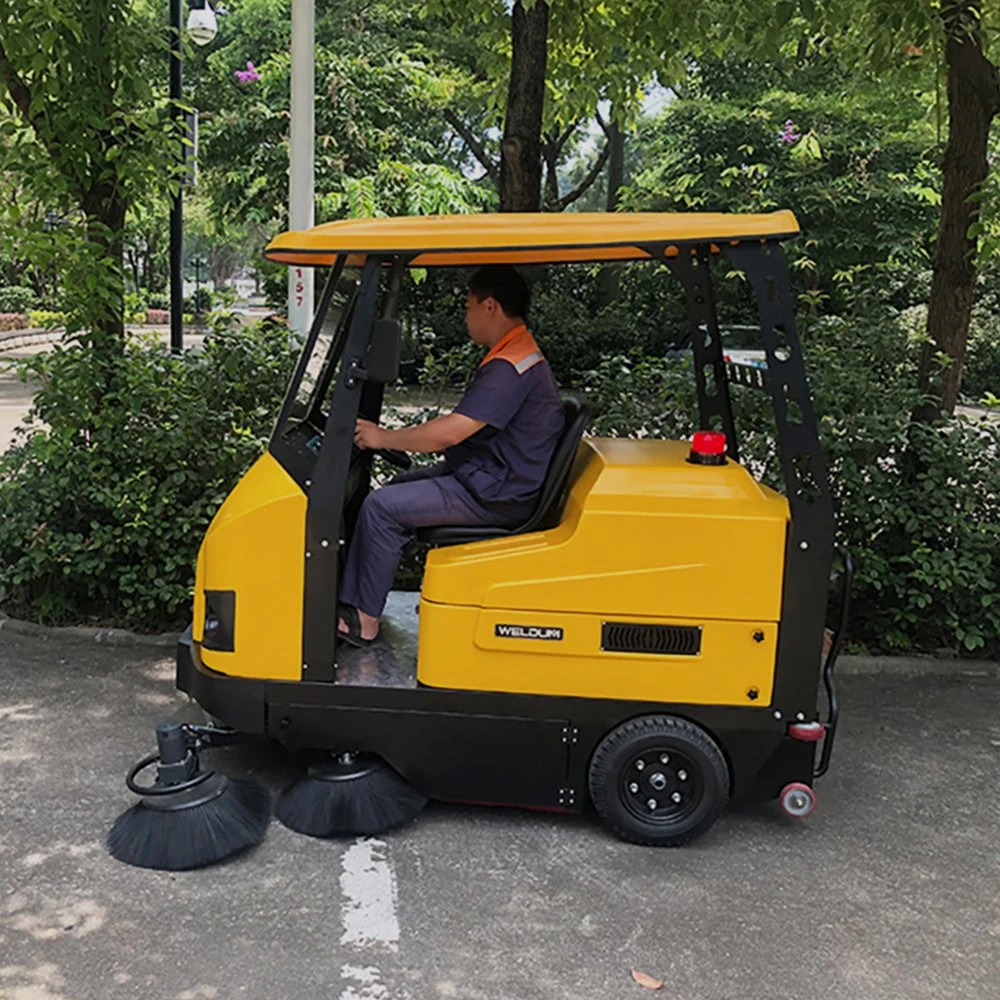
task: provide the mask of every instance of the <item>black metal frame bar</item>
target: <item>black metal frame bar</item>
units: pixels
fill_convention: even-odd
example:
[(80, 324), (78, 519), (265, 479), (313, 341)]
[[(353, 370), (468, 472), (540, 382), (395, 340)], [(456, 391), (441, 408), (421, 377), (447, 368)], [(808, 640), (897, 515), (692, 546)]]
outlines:
[(832, 560), (834, 528), (833, 503), (797, 333), (786, 259), (779, 243), (728, 245), (722, 251), (743, 273), (756, 296), (762, 341), (768, 365), (767, 387), (770, 391), (777, 430), (777, 443), (791, 516), (786, 545), (784, 584), (772, 706), (781, 713), (811, 711), (815, 704)]
[[(344, 512), (344, 545), (349, 546), (360, 509), (370, 491), (373, 454), (370, 450), (366, 450), (355, 459), (361, 464), (363, 480), (361, 486), (352, 497), (348, 499)], [(366, 381), (363, 386), (359, 406), (359, 416), (376, 423), (380, 422), (384, 399), (385, 387), (381, 382)], [(386, 291), (382, 299), (382, 319), (395, 319), (406, 262), (401, 256), (393, 262)]]
[[(334, 678), (340, 539), (340, 527), (356, 423), (364, 381), (363, 374), (376, 308), (380, 281), (381, 261), (369, 257), (362, 274), (360, 289), (339, 369), (322, 441), (307, 492), (307, 503), (304, 569), (302, 675), (304, 679), (328, 681)], [(324, 315), (317, 314), (317, 322), (321, 324)]]
[(681, 248), (676, 256), (667, 256), (664, 249), (662, 256), (673, 275), (681, 281), (686, 297), (696, 381), (700, 424), (703, 429), (722, 430), (726, 435), (728, 455), (735, 461), (739, 461), (739, 447), (717, 319), (709, 264), (712, 255), (708, 245)]
[(841, 591), (841, 604), (837, 628), (823, 668), (823, 681), (827, 697), (828, 715), (825, 725), (825, 733), (819, 761), (814, 772), (814, 778), (822, 777), (828, 770), (839, 721), (839, 701), (834, 682), (834, 670), (845, 638), (854, 574), (854, 562), (850, 552), (845, 546), (837, 544), (836, 548), (843, 565), (843, 579)]
[[(169, 248), (170, 292), (170, 344), (172, 353), (179, 354), (183, 351), (183, 184), (179, 182), (171, 198)], [(185, 119), (185, 113), (181, 105), (183, 98), (183, 0), (170, 0), (169, 73), (169, 96), (171, 103), (171, 118), (176, 129)], [(185, 163), (187, 158), (187, 147), (182, 145), (179, 157), (181, 164)]]

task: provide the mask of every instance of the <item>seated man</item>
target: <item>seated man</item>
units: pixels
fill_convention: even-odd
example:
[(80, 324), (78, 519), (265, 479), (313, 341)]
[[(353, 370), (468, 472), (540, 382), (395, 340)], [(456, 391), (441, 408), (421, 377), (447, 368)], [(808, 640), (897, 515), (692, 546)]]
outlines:
[(443, 462), (403, 474), (365, 499), (355, 528), (342, 578), (339, 636), (353, 645), (369, 644), (378, 634), (379, 620), (405, 544), (419, 527), (446, 525), (517, 526), (531, 516), (564, 422), (563, 408), (552, 372), (525, 324), (529, 303), (529, 288), (513, 266), (483, 266), (469, 280), (466, 313), (467, 328), (472, 341), (489, 349), (454, 412), (411, 428), (386, 429), (359, 418), (354, 439), (359, 448), (389, 448), (412, 452), (443, 452)]

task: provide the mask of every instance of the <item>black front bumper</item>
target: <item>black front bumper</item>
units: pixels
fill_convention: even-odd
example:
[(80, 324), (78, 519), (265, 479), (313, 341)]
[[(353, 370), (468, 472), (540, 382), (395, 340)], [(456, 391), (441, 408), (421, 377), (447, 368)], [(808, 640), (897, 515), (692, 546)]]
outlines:
[(206, 712), (226, 725), (248, 734), (261, 735), (266, 732), (267, 721), (265, 681), (229, 676), (211, 670), (202, 663), (199, 646), (193, 641), (190, 626), (178, 641), (176, 659), (176, 687), (192, 697)]

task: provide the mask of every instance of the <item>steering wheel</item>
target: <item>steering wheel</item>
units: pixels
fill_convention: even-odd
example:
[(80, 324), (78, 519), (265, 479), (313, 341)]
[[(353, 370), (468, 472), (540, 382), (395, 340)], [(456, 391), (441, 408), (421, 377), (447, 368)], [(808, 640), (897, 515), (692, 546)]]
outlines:
[(365, 454), (377, 455), (390, 464), (404, 471), (410, 470), (412, 463), (409, 453), (394, 449), (361, 449), (352, 444), (351, 459), (352, 466)]
[(392, 449), (372, 449), (373, 453), (379, 456), (390, 464), (404, 471), (410, 470), (412, 464), (412, 460), (409, 454), (403, 451)]

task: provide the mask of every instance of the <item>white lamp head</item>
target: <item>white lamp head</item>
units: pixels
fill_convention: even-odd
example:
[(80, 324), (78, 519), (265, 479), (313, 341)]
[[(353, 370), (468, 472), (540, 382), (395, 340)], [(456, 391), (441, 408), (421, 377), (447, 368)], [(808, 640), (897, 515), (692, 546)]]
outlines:
[(217, 21), (215, 13), (207, 0), (202, 8), (190, 10), (187, 21), (187, 31), (188, 35), (194, 43), (200, 46), (206, 45), (214, 39), (217, 33)]

